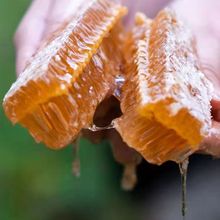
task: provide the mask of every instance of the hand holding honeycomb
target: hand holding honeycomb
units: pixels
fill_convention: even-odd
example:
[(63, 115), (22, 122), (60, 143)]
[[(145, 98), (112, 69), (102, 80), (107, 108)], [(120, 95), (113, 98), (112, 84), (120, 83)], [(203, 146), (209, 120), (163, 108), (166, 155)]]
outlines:
[[(17, 80), (6, 95), (3, 103), (6, 114), (13, 123), (19, 123), (28, 129), (37, 142), (43, 142), (49, 147), (55, 149), (63, 147), (75, 140), (81, 131), (83, 132), (90, 127), (97, 118), (106, 123), (106, 117), (112, 113), (109, 109), (110, 105), (117, 106), (110, 101), (97, 113), (98, 106), (110, 97), (115, 96), (120, 104), (121, 108), (121, 116), (117, 113), (117, 119), (113, 120), (112, 124), (122, 137), (115, 137), (110, 130), (104, 132), (98, 139), (107, 138), (112, 142), (114, 154), (120, 163), (137, 165), (140, 161), (139, 154), (151, 163), (160, 164), (168, 160), (180, 162), (193, 153), (200, 149), (200, 144), (209, 134), (211, 127), (211, 111), (212, 85), (203, 73), (197, 55), (195, 40), (190, 31), (172, 11), (167, 9), (160, 12), (153, 21), (138, 13), (136, 17), (135, 25), (128, 30), (123, 25), (121, 21), (126, 12), (126, 8), (117, 2), (108, 0), (95, 0), (84, 7), (64, 24), (39, 48)], [(123, 142), (123, 153), (117, 154), (117, 149)], [(122, 157), (130, 150), (127, 145), (135, 150), (128, 154), (127, 158)], [(91, 134), (86, 135), (92, 140)]]

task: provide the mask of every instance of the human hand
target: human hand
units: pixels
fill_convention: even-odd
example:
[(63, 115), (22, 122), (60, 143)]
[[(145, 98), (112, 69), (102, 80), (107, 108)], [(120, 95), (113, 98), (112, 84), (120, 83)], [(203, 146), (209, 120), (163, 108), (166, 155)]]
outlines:
[[(220, 31), (218, 23), (219, 19), (220, 3), (218, 0), (203, 1), (197, 0), (192, 1), (188, 0), (184, 0), (180, 1), (176, 0), (171, 5), (189, 24), (193, 30), (196, 36), (198, 44), (198, 50), (206, 75), (212, 82), (215, 88), (212, 102), (213, 112), (213, 126), (210, 132), (210, 136), (202, 143), (201, 147), (204, 152), (218, 156), (220, 156), (220, 123), (218, 123), (220, 120), (220, 74), (219, 76), (220, 69), (219, 52), (220, 46), (219, 42), (220, 36)], [(15, 34), (16, 58), (16, 70), (18, 75), (23, 70), (31, 56), (35, 53), (42, 43), (47, 38), (77, 11), (78, 7), (89, 0), (33, 0), (32, 4), (22, 20)], [(121, 0), (129, 9), (129, 15), (126, 19), (126, 24), (129, 25), (136, 11), (140, 11), (145, 12), (148, 16), (153, 17), (157, 12), (168, 4), (171, 0), (136, 0), (134, 5), (133, 0)], [(212, 13), (210, 17), (210, 12)]]

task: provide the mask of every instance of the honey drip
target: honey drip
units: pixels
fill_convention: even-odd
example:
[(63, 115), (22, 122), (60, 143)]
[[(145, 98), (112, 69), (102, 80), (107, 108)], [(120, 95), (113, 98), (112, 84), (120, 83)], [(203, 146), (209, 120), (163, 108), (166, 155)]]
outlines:
[(73, 159), (72, 168), (72, 172), (75, 177), (80, 177), (80, 158), (79, 154), (80, 146), (80, 139), (81, 135), (80, 134), (74, 142), (73, 145)]
[(187, 208), (186, 199), (187, 201), (186, 197), (187, 177), (187, 173), (189, 161), (188, 158), (186, 159), (182, 162), (179, 163), (179, 168), (181, 176), (182, 193), (182, 201), (181, 199), (182, 209), (181, 209), (183, 220), (185, 220)]
[(113, 93), (114, 97), (115, 96), (119, 101), (121, 97), (121, 90), (123, 85), (125, 81), (125, 79), (123, 75), (118, 75), (117, 77), (116, 75), (115, 81), (116, 87)]

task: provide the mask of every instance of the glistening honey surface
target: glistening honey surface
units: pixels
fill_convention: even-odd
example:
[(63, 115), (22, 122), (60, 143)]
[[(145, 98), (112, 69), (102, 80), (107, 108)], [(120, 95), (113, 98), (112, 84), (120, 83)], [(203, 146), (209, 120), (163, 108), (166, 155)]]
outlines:
[(111, 1), (105, 0), (93, 1), (81, 15), (72, 21), (44, 48), (37, 53), (30, 64), (15, 83), (6, 96), (4, 102), (4, 108), (7, 115), (14, 123), (18, 122), (29, 129), (30, 132), (37, 141), (42, 142), (51, 147), (58, 148), (66, 145), (77, 136), (81, 129), (90, 125), (97, 105), (103, 100), (113, 83), (113, 76), (118, 73), (121, 61), (120, 54), (116, 45), (119, 41), (117, 36), (120, 32), (112, 30), (110, 34), (109, 32), (116, 24), (125, 12), (125, 8)]
[(126, 81), (122, 91), (121, 109), (122, 107), (123, 116), (115, 121), (116, 127), (125, 142), (130, 146), (135, 149), (147, 160), (152, 163), (160, 164), (168, 160), (171, 160), (179, 162), (198, 149), (198, 145), (204, 136), (207, 134), (211, 124), (210, 107), (210, 83), (199, 70), (198, 61), (192, 35), (176, 17), (174, 13), (168, 10), (164, 10), (158, 14), (156, 18), (151, 22), (142, 15), (136, 18), (137, 22), (136, 26), (127, 41), (134, 47), (130, 49), (125, 67), (126, 77)]

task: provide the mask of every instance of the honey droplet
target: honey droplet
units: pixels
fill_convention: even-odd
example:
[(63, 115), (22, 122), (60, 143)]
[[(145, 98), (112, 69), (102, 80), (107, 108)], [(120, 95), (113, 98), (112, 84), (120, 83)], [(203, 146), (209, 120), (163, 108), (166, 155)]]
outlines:
[(187, 186), (187, 174), (189, 161), (188, 158), (183, 161), (179, 163), (179, 168), (181, 176), (182, 193), (182, 197), (181, 201), (182, 207), (181, 211), (183, 219), (184, 220), (185, 220), (187, 208), (186, 194), (187, 188), (186, 190)]
[(111, 124), (103, 127), (99, 127), (94, 124), (87, 128), (89, 130), (94, 132), (107, 130), (115, 128), (114, 127), (114, 123), (112, 122)]
[(73, 159), (72, 168), (72, 172), (75, 177), (80, 177), (80, 157), (79, 153), (80, 147), (80, 139), (81, 135), (80, 134), (74, 142), (73, 145)]

